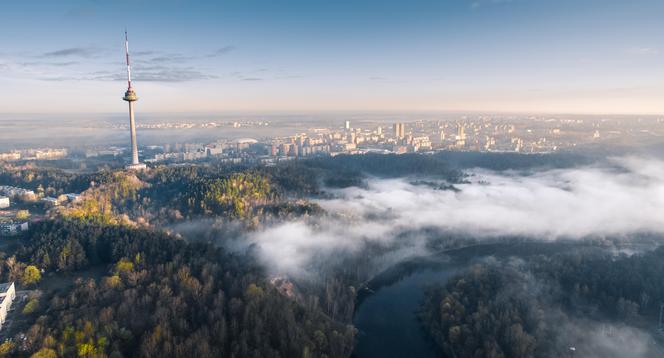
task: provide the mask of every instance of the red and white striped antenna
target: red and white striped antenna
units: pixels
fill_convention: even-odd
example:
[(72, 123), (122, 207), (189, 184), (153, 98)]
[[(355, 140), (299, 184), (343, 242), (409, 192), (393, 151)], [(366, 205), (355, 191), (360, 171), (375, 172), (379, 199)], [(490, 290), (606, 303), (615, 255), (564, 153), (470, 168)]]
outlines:
[(132, 90), (131, 79), (131, 68), (129, 55), (128, 38), (127, 30), (125, 28), (125, 46), (126, 56), (127, 72), (128, 86), (128, 90)]

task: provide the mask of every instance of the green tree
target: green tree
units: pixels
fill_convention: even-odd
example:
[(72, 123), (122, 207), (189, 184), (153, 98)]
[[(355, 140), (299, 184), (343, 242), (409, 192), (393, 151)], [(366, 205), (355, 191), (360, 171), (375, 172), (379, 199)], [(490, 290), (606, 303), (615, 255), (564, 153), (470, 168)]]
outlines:
[(32, 354), (30, 358), (57, 358), (58, 356), (56, 351), (50, 348), (43, 348), (36, 352), (37, 353)]
[(119, 274), (126, 273), (124, 274), (129, 273), (134, 270), (134, 264), (130, 261), (124, 258), (117, 262), (117, 263), (115, 267), (115, 272)]
[(25, 220), (29, 218), (30, 216), (30, 214), (28, 210), (18, 210), (16, 214), (16, 219), (21, 220)]
[(30, 265), (25, 268), (20, 280), (23, 285), (25, 286), (29, 286), (37, 284), (41, 279), (41, 275), (40, 271), (36, 266)]
[(0, 345), (0, 357), (4, 357), (9, 356), (14, 350), (15, 346), (13, 342), (11, 341), (6, 341), (1, 344)]
[(66, 271), (71, 271), (83, 267), (87, 262), (87, 260), (84, 249), (78, 240), (73, 239), (69, 239), (60, 252), (57, 263), (58, 269)]
[(39, 301), (37, 298), (33, 298), (29, 300), (29, 301), (25, 306), (22, 311), (23, 314), (30, 314), (36, 311), (39, 307)]

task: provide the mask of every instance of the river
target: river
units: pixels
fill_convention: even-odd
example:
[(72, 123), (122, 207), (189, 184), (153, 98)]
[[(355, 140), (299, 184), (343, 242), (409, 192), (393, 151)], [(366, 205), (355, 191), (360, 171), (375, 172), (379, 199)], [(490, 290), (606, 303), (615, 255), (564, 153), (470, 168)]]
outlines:
[(380, 357), (384, 358), (395, 357), (440, 357), (444, 355), (432, 342), (421, 327), (417, 317), (417, 312), (424, 297), (426, 287), (436, 284), (443, 284), (454, 275), (477, 261), (488, 256), (526, 256), (536, 254), (560, 252), (571, 249), (577, 245), (561, 243), (500, 243), (481, 245), (446, 251), (433, 256), (401, 263), (375, 277), (358, 294), (356, 311), (352, 322), (358, 330), (356, 346), (352, 357), (359, 358)]

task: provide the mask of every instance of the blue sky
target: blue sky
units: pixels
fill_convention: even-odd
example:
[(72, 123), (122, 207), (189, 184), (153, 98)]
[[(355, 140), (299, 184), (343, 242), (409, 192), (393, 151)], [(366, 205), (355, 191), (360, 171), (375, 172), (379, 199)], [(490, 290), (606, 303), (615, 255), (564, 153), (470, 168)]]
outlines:
[(277, 111), (360, 110), (400, 111), (439, 110), (584, 113), (664, 113), (664, 1), (658, 0), (335, 0), (228, 0), (208, 1), (160, 0), (79, 0), (37, 1), (8, 1), (0, 14), (0, 82), (0, 112), (113, 112), (125, 109), (120, 99), (124, 91), (123, 30), (128, 27), (135, 83), (141, 110), (152, 112)]

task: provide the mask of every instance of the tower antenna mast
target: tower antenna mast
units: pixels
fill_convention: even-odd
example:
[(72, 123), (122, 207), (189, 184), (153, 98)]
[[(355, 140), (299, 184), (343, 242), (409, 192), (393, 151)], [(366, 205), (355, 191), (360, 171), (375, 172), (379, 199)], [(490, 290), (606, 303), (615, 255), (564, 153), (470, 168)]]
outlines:
[(131, 80), (131, 69), (129, 53), (128, 38), (128, 34), (126, 28), (125, 30), (125, 49), (126, 59), (127, 71), (128, 89), (132, 89)]

